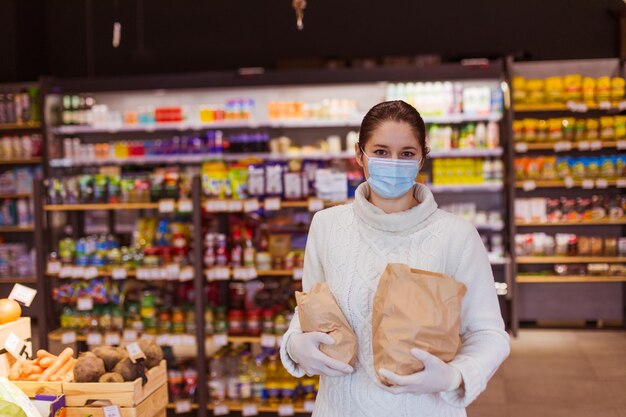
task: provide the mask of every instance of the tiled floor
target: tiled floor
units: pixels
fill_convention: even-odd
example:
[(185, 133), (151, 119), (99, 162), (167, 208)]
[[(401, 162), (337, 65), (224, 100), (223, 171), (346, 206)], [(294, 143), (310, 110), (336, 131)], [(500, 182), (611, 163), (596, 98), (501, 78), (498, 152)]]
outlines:
[(468, 417), (626, 417), (626, 331), (550, 330), (522, 330), (517, 338), (512, 340), (512, 353), (491, 381), (487, 389), (468, 410)]

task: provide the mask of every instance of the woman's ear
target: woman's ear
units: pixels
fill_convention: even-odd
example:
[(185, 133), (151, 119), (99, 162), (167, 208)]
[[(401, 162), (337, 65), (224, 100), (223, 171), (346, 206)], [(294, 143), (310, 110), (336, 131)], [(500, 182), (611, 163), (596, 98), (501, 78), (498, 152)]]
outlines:
[(363, 162), (363, 153), (360, 147), (358, 142), (354, 144), (355, 148), (356, 161), (358, 165), (359, 165), (362, 169), (364, 165)]

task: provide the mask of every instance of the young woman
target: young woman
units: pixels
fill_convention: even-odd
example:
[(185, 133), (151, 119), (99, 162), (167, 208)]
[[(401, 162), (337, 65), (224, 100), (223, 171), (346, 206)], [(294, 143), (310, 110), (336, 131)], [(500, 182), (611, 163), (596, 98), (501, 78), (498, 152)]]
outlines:
[[(425, 141), (425, 125), (418, 112), (404, 101), (391, 101), (375, 105), (363, 119), (356, 151), (357, 162), (363, 167), (367, 182), (359, 186), (353, 203), (318, 212), (313, 218), (306, 247), (303, 281), (304, 290), (308, 292), (315, 283), (326, 281), (358, 338), (357, 362), (354, 368), (329, 357), (319, 350), (319, 344), (332, 344), (333, 340), (328, 334), (314, 332), (302, 333), (297, 313), (282, 341), (281, 358), (287, 370), (296, 377), (314, 373), (322, 376), (313, 416), (318, 417), (466, 417), (465, 408), (485, 389), (488, 381), (509, 353), (509, 338), (504, 329), (490, 263), (481, 238), (471, 223), (439, 209), (429, 189), (414, 181), (428, 153)], [(413, 348), (411, 355), (425, 364), (425, 370), (412, 375), (398, 376), (387, 370), (379, 372), (395, 386), (387, 387), (380, 383), (373, 365), (371, 318), (373, 300), (381, 274), (388, 263), (404, 263), (414, 268), (448, 274), (467, 286), (467, 292), (463, 299), (461, 315), (461, 347), (455, 359), (446, 363), (424, 351)]]

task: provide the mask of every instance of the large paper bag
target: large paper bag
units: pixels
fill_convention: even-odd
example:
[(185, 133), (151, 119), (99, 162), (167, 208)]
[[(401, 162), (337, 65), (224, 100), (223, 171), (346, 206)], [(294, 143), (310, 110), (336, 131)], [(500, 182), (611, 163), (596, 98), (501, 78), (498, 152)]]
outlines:
[(353, 365), (356, 359), (357, 345), (357, 337), (344, 316), (326, 283), (319, 283), (314, 285), (309, 293), (296, 292), (299, 321), (303, 332), (321, 332), (329, 334), (335, 341), (334, 345), (320, 344), (320, 350), (327, 355), (339, 361)]
[[(413, 347), (427, 351), (447, 362), (454, 358), (460, 345), (460, 321), (461, 303), (466, 290), (463, 284), (444, 274), (414, 269), (404, 264), (388, 264), (381, 277), (374, 300), (372, 318), (372, 341), (375, 369), (377, 373), (382, 367), (400, 375), (409, 375), (425, 369), (423, 363), (417, 360), (410, 352)], [(387, 385), (391, 385), (385, 378), (379, 375), (381, 382)]]

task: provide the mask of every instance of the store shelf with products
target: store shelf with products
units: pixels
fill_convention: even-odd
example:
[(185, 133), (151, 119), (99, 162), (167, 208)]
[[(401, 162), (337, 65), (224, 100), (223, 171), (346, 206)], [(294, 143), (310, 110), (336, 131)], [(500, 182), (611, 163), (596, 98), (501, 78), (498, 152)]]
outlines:
[(538, 143), (528, 142), (515, 142), (515, 148), (516, 152), (521, 154), (529, 151), (544, 150), (551, 150), (557, 152), (566, 152), (572, 150), (583, 152), (586, 151), (601, 151), (607, 149), (616, 149), (621, 150), (626, 149), (626, 140), (621, 139), (617, 141), (605, 140), (584, 140), (576, 142), (566, 141)]
[(0, 166), (7, 165), (38, 165), (43, 163), (43, 159), (39, 157), (32, 157), (34, 158), (16, 159), (0, 159)]
[(545, 283), (622, 283), (626, 282), (626, 276), (567, 276), (534, 275), (517, 275), (516, 281), (523, 284), (530, 283), (538, 283), (536, 284)]
[(41, 124), (38, 122), (30, 122), (26, 123), (22, 123), (18, 124), (14, 123), (11, 124), (7, 123), (0, 123), (0, 131), (7, 131), (30, 130), (37, 130), (41, 129)]
[(37, 282), (37, 281), (36, 277), (32, 276), (16, 276), (12, 277), (8, 276), (9, 277), (0, 276), (0, 284), (13, 284), (17, 283), (26, 284), (33, 284)]
[(626, 257), (618, 256), (517, 256), (515, 261), (519, 264), (545, 264), (568, 263), (626, 263)]
[(0, 233), (30, 233), (34, 232), (34, 227), (32, 226), (0, 226)]
[(579, 102), (574, 101), (566, 103), (547, 103), (525, 104), (514, 104), (514, 111), (520, 113), (535, 113), (558, 112), (584, 113), (588, 111), (599, 110), (603, 110), (608, 112), (613, 111), (620, 111), (626, 107), (626, 102), (611, 102), (607, 101), (598, 103), (594, 102)]
[(0, 199), (12, 199), (29, 198), (33, 195), (29, 193), (0, 193)]
[(616, 179), (599, 179), (569, 180), (529, 180), (519, 181), (515, 182), (516, 188), (523, 189), (526, 191), (531, 191), (537, 188), (570, 188), (597, 189), (601, 190), (610, 187), (626, 188), (626, 177)]
[(615, 219), (587, 219), (575, 221), (517, 221), (515, 226), (524, 227), (545, 227), (552, 226), (556, 227), (561, 226), (613, 226), (626, 225), (626, 216)]

